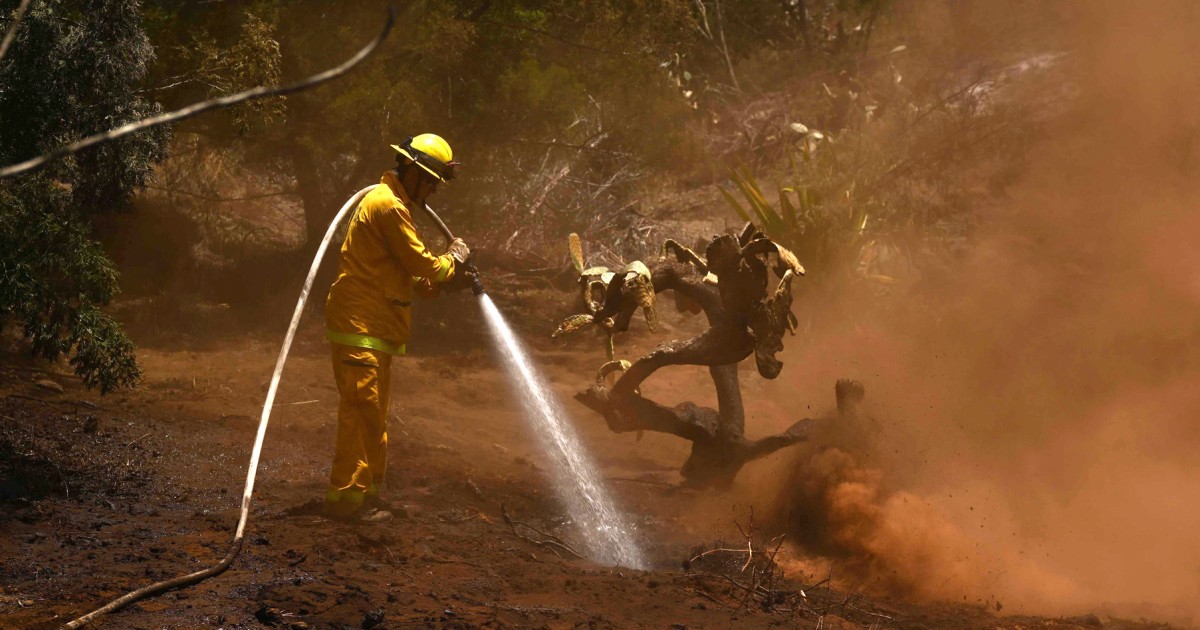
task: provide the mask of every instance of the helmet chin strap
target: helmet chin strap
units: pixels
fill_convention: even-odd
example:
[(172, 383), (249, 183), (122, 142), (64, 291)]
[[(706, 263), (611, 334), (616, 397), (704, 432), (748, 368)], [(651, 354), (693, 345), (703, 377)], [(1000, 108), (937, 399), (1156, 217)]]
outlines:
[[(408, 163), (404, 165), (399, 165), (392, 171), (401, 184), (409, 198), (419, 207), (424, 204), (428, 195), (418, 198), (418, 192), (421, 187), (421, 181), (431, 179), (422, 169), (413, 162), (400, 157), (400, 159)], [(416, 177), (415, 181), (410, 180), (411, 177)], [(415, 176), (411, 175), (415, 171)]]

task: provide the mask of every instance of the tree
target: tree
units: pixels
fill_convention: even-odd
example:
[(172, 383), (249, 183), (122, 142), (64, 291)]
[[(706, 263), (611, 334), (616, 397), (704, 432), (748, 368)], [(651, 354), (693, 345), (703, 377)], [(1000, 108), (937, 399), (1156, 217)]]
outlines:
[[(98, 214), (128, 211), (134, 193), (143, 186), (153, 166), (164, 158), (170, 131), (158, 126), (59, 160), (32, 174), (0, 182), (0, 326), (20, 325), (35, 355), (51, 360), (72, 353), (71, 363), (88, 387), (99, 387), (102, 392), (136, 383), (140, 377), (132, 343), (115, 320), (101, 311), (117, 291), (117, 272), (92, 236), (91, 219)], [(141, 12), (137, 0), (95, 0), (84, 5), (66, 0), (43, 0), (30, 7), (0, 68), (0, 163), (8, 164), (27, 159), (87, 135), (158, 113), (158, 107), (137, 92), (154, 52), (143, 30)], [(0, 15), (10, 15), (17, 2), (0, 1)]]
[[(177, 129), (179, 135), (195, 133), (205, 145), (237, 160), (247, 178), (296, 195), (304, 212), (309, 252), (314, 249), (335, 209), (355, 190), (373, 181), (394, 159), (388, 145), (416, 132), (435, 131), (447, 138), (466, 165), (465, 174), (440, 200), (480, 210), (465, 217), (486, 222), (531, 178), (549, 148), (555, 152), (545, 170), (560, 170), (555, 161), (581, 158), (614, 171), (623, 165), (611, 158), (617, 152), (663, 163), (680, 142), (687, 107), (658, 65), (691, 32), (686, 1), (621, 0), (603, 3), (471, 0), (420, 1), (405, 4), (400, 19), (403, 33), (336, 90), (298, 94), (257, 115), (241, 112), (194, 121)], [(151, 12), (152, 36), (164, 54), (153, 78), (165, 103), (185, 102), (243, 88), (249, 77), (277, 72), (285, 76), (302, 75), (339, 57), (379, 20), (379, 2), (331, 4), (304, 0), (297, 2), (187, 4)], [(603, 131), (604, 151), (584, 153), (576, 147), (599, 135)], [(238, 66), (242, 51), (254, 49), (254, 67)], [(179, 76), (179, 67), (211, 69), (210, 73)], [(180, 19), (190, 24), (187, 30), (173, 27)]]
[[(753, 354), (759, 375), (770, 380), (778, 377), (784, 365), (775, 355), (782, 350), (784, 332), (795, 332), (796, 318), (791, 314), (792, 282), (805, 273), (792, 252), (768, 239), (753, 223), (747, 223), (738, 235), (720, 234), (709, 241), (702, 256), (669, 238), (662, 246), (663, 257), (648, 264), (636, 261), (613, 273), (603, 268), (585, 269), (579, 240), (571, 239), (572, 261), (580, 273), (579, 286), (588, 312), (570, 317), (561, 324), (555, 335), (581, 329), (592, 323), (609, 334), (609, 361), (598, 370), (596, 383), (575, 398), (602, 415), (613, 432), (652, 431), (674, 434), (692, 442), (692, 451), (680, 472), (690, 484), (729, 487), (742, 467), (749, 462), (808, 439), (810, 432), (823, 420), (801, 419), (784, 432), (753, 440), (745, 438), (745, 416), (737, 364)], [(710, 327), (690, 339), (668, 341), (632, 363), (616, 359), (612, 337), (627, 330), (636, 309), (642, 308), (652, 331), (657, 324), (656, 293), (673, 290), (680, 313), (704, 313)], [(708, 366), (718, 401), (718, 409), (703, 407), (689, 401), (668, 407), (643, 396), (640, 390), (645, 381), (661, 368), (682, 365)], [(840, 416), (854, 416), (864, 388), (856, 381), (840, 380), (835, 388)], [(769, 286), (772, 271), (780, 279), (773, 290)], [(606, 377), (618, 371), (620, 375), (610, 387)]]

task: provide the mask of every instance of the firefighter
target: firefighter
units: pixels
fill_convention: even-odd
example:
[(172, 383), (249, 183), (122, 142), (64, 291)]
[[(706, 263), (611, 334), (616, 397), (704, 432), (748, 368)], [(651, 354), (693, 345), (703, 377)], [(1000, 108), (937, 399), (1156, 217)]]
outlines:
[(387, 424), (390, 392), (390, 364), (393, 356), (404, 354), (411, 327), (411, 304), (415, 296), (434, 297), (447, 282), (452, 286), (465, 282), (469, 247), (460, 239), (455, 239), (440, 257), (429, 252), (414, 228), (413, 215), (439, 187), (456, 176), (458, 165), (447, 142), (435, 134), (421, 134), (394, 146), (398, 167), (383, 174), (379, 185), (366, 195), (353, 215), (340, 255), (339, 272), (326, 301), (326, 339), (331, 342), (333, 371), (340, 397), (336, 446), (323, 512), (331, 518), (363, 522), (385, 522), (393, 515), (379, 496), (387, 465)]

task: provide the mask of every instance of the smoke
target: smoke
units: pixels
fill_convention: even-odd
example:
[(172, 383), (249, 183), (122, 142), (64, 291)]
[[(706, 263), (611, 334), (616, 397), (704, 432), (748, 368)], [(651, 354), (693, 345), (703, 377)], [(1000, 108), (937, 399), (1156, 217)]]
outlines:
[(877, 418), (870, 448), (833, 448), (796, 457), (771, 501), (809, 549), (829, 555), (879, 591), (937, 598), (1001, 599), (1008, 609), (1058, 613), (1086, 609), (1118, 614), (1197, 615), (1200, 577), (1200, 312), (1200, 71), (1200, 3), (1111, 3), (1073, 4), (1072, 48), (1061, 73), (1079, 89), (1070, 111), (1053, 119), (1031, 143), (1028, 167), (1000, 205), (981, 212), (983, 224), (961, 261), (913, 299), (937, 305), (920, 316), (863, 315), (853, 328), (821, 332), (806, 347), (792, 351), (775, 391), (783, 400), (827, 401), (835, 378), (849, 375), (864, 381)]

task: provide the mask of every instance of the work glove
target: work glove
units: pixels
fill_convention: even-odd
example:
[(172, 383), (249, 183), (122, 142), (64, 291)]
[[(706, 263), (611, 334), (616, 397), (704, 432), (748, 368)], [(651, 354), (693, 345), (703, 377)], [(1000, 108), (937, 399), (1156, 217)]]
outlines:
[(466, 263), (470, 257), (471, 253), (470, 249), (462, 239), (456, 238), (450, 244), (447, 251), (456, 262), (456, 267), (460, 267)]
[(448, 292), (457, 292), (472, 287), (478, 272), (471, 266), (464, 266), (457, 269), (453, 277), (445, 283), (439, 285)]

